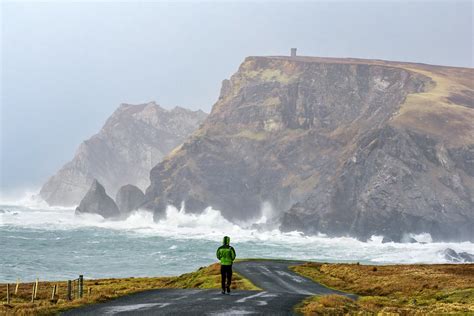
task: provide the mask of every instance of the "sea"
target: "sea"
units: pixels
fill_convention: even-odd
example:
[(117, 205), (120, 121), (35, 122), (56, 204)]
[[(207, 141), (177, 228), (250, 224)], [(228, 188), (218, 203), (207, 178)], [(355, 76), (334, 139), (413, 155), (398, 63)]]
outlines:
[(324, 235), (308, 236), (298, 232), (282, 232), (275, 227), (271, 228), (264, 224), (271, 215), (269, 211), (264, 211), (262, 217), (252, 222), (235, 224), (225, 219), (218, 210), (208, 208), (201, 214), (187, 214), (184, 208), (178, 209), (169, 205), (166, 211), (166, 217), (154, 223), (152, 213), (142, 210), (136, 211), (127, 218), (119, 221), (104, 220), (100, 215), (86, 214), (76, 215), (74, 208), (50, 207), (34, 195), (16, 201), (0, 201), (0, 283), (20, 281), (73, 279), (83, 274), (85, 278), (100, 278), (168, 276), (183, 274), (216, 262), (215, 253), (225, 235), (229, 236), (239, 258), (263, 258), (305, 260), (323, 262), (355, 262), (373, 264), (447, 263), (441, 251), (449, 247), (458, 252), (474, 253), (474, 244), (470, 242), (452, 243), (432, 242), (429, 233), (412, 236), (421, 243), (382, 243), (382, 236), (374, 236), (366, 243), (350, 237), (330, 238)]

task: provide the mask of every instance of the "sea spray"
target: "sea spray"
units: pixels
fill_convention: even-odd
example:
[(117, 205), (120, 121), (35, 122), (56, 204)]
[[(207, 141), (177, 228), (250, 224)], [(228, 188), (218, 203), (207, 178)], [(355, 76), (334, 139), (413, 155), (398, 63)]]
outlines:
[[(425, 243), (382, 243), (382, 237), (374, 236), (366, 242), (347, 237), (331, 238), (323, 235), (306, 236), (297, 231), (284, 233), (276, 229), (264, 229), (251, 223), (234, 224), (223, 217), (219, 211), (209, 207), (199, 214), (188, 214), (184, 208), (167, 207), (165, 217), (154, 223), (152, 213), (144, 210), (134, 211), (125, 220), (113, 221), (104, 220), (101, 216), (92, 214), (74, 215), (74, 208), (42, 208), (2, 204), (0, 215), (0, 248), (11, 255), (1, 263), (0, 280), (31, 279), (37, 277), (55, 279), (68, 277), (83, 273), (90, 277), (171, 275), (187, 272), (215, 261), (214, 253), (224, 234), (231, 236), (239, 258), (252, 257), (278, 258), (337, 262), (388, 263), (442, 263), (447, 261), (440, 252), (448, 247), (460, 252), (474, 252), (474, 244), (469, 242), (457, 243), (433, 243), (427, 234), (412, 237)], [(261, 218), (255, 222), (265, 223), (267, 214), (263, 213)]]

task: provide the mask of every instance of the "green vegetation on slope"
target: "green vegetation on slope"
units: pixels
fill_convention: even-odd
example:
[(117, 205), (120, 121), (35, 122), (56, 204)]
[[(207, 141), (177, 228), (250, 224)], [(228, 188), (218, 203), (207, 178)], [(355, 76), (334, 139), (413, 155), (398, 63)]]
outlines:
[(433, 84), (425, 92), (408, 95), (405, 101), (401, 106), (399, 113), (393, 119), (394, 126), (402, 126), (406, 128), (416, 130), (445, 140), (449, 145), (454, 147), (458, 146), (469, 145), (474, 142), (474, 126), (472, 122), (474, 119), (474, 112), (471, 107), (472, 105), (472, 83), (474, 78), (474, 74), (471, 69), (467, 69), (444, 67), (438, 67), (425, 65), (423, 68), (414, 66), (402, 68), (431, 78)]
[(402, 315), (427, 314), (466, 313), (474, 313), (474, 264), (452, 265), (405, 265), (373, 266), (353, 264), (333, 264), (307, 263), (303, 265), (290, 267), (292, 270), (315, 281), (332, 288), (356, 294), (360, 296), (357, 301), (339, 295), (315, 296), (304, 301), (296, 309), (306, 315), (360, 313), (392, 313)]

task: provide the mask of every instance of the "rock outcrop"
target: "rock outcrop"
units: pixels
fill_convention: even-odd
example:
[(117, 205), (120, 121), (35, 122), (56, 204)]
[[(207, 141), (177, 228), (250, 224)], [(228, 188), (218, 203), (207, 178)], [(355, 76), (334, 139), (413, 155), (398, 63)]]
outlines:
[(230, 80), (224, 80), (219, 99), (203, 124), (186, 142), (151, 170), (151, 183), (146, 192), (146, 207), (153, 210), (156, 217), (161, 217), (168, 203), (179, 207), (183, 201), (188, 212), (199, 212), (209, 205), (219, 210), (230, 220), (245, 220), (260, 217), (262, 203), (269, 203), (277, 212), (281, 211), (281, 229), (333, 235), (349, 235), (365, 239), (376, 233), (398, 242), (407, 233), (431, 233), (433, 240), (473, 240), (474, 211), (474, 111), (468, 100), (473, 91), (473, 69), (468, 69), (371, 60), (268, 57), (248, 57)]
[(40, 192), (41, 197), (51, 205), (77, 205), (89, 188), (94, 178), (98, 179), (113, 197), (120, 187), (127, 184), (132, 184), (143, 190), (149, 185), (149, 171), (167, 154), (174, 148), (182, 143), (199, 125), (207, 115), (201, 111), (192, 111), (177, 107), (171, 110), (163, 109), (152, 101), (151, 103), (136, 105), (122, 104), (107, 121), (99, 133), (82, 143), (79, 147), (73, 159), (62, 167), (59, 171), (44, 184)]
[(144, 202), (144, 194), (138, 187), (129, 184), (121, 187), (118, 191), (116, 196), (115, 201), (122, 215), (125, 216), (142, 205)]
[[(465, 172), (457, 168), (447, 169), (443, 167), (436, 157), (442, 145), (419, 134), (387, 126), (355, 144), (357, 148), (352, 159), (347, 160), (328, 185), (330, 190), (327, 195), (327, 187), (318, 187), (306, 201), (295, 204), (283, 217), (283, 224), (287, 230), (300, 229), (322, 232), (331, 235), (351, 235), (366, 239), (373, 235), (383, 235), (397, 241), (401, 241), (404, 234), (429, 232), (435, 240), (472, 240), (474, 220), (473, 216), (474, 202), (471, 197), (473, 192)], [(445, 184), (450, 182), (458, 184), (457, 190)], [(301, 223), (295, 225), (295, 218)], [(444, 157), (451, 162), (448, 155)], [(432, 161), (426, 155), (431, 155)], [(462, 178), (468, 180), (463, 183)]]
[(104, 187), (95, 179), (94, 179), (89, 190), (81, 201), (79, 205), (76, 209), (76, 214), (89, 213), (98, 214), (105, 218), (117, 218), (120, 216), (120, 212), (116, 204), (112, 198), (108, 196)]
[(445, 250), (441, 251), (441, 253), (446, 260), (450, 262), (457, 263), (473, 263), (474, 261), (474, 255), (466, 252), (459, 252), (459, 253), (454, 250), (450, 248), (446, 248)]

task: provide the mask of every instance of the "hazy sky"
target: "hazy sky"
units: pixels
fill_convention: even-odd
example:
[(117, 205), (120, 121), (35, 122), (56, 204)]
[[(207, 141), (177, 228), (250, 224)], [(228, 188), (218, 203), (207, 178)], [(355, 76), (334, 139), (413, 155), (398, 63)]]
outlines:
[(300, 55), (373, 58), (473, 67), (473, 6), (471, 1), (398, 1), (386, 2), (376, 1), (278, 2), (258, 1), (235, 2), (227, 1), (205, 2), (81, 2), (70, 3), (6, 2), (1, 3), (1, 176), (0, 189), (4, 194), (18, 188), (37, 187), (72, 157), (79, 143), (98, 131), (107, 118), (121, 102), (140, 103), (154, 100), (166, 108), (178, 105), (209, 112), (219, 93), (221, 81), (231, 75), (247, 55), (287, 55), (290, 47), (297, 47)]

